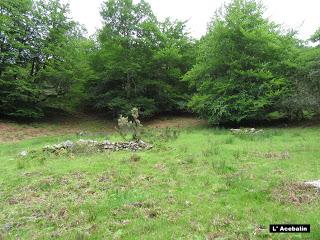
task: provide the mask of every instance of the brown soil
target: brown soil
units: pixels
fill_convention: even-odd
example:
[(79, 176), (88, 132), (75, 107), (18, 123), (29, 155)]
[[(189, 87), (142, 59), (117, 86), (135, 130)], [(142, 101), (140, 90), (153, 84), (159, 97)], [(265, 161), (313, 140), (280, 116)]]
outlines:
[(206, 125), (206, 122), (193, 117), (173, 117), (171, 118), (164, 118), (153, 120), (145, 124), (147, 127), (158, 128), (182, 128), (199, 126)]
[[(87, 117), (70, 118), (58, 121), (59, 120), (54, 120), (50, 122), (41, 123), (21, 124), (0, 121), (0, 143), (13, 142), (43, 136), (55, 136), (71, 134), (76, 134), (81, 132), (92, 133), (109, 133), (114, 131), (115, 123), (113, 122), (86, 116)], [(168, 117), (154, 120), (144, 123), (145, 127), (156, 128), (184, 128), (188, 127), (205, 125), (205, 122), (192, 117)]]

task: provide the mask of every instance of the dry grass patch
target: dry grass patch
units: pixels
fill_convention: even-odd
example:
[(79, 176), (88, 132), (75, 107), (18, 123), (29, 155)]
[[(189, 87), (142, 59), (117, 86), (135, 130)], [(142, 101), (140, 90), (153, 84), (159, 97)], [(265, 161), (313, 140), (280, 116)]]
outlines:
[(290, 155), (289, 151), (285, 151), (281, 152), (256, 152), (253, 154), (255, 157), (267, 159), (274, 160), (285, 160), (290, 159)]
[(299, 206), (303, 204), (307, 204), (320, 203), (320, 191), (315, 188), (315, 187), (307, 185), (303, 183), (292, 182), (290, 183), (286, 183), (282, 184), (273, 191), (272, 194), (273, 199), (277, 200), (283, 204), (293, 204)]

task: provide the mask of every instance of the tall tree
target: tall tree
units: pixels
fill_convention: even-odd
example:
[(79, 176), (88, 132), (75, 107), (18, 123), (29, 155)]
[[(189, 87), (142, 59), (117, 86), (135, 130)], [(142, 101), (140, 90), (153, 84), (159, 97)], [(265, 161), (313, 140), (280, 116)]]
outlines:
[(280, 27), (264, 17), (264, 7), (259, 3), (253, 0), (234, 0), (219, 10), (214, 17), (209, 27), (207, 35), (201, 40), (196, 63), (192, 70), (187, 73), (184, 79), (196, 88), (196, 92), (189, 106), (202, 117), (208, 119), (211, 124), (218, 124), (232, 122), (238, 123), (242, 121), (267, 119), (273, 113), (280, 110), (279, 103), (291, 90), (291, 85), (288, 73), (296, 67), (292, 61), (295, 55), (296, 42), (292, 34), (283, 32)]
[(310, 40), (315, 44), (318, 44), (315, 46), (301, 46), (299, 49), (299, 57), (297, 57), (296, 62), (297, 67), (296, 71), (292, 73), (291, 78), (293, 83), (294, 89), (288, 97), (283, 102), (284, 107), (291, 111), (287, 111), (293, 113), (291, 118), (299, 118), (296, 120), (300, 120), (306, 116), (309, 117), (315, 114), (320, 114), (320, 32), (318, 29), (312, 36)]
[[(77, 24), (68, 18), (68, 6), (60, 3), (59, 0), (42, 1), (34, 0), (4, 0), (0, 2), (1, 22), (0, 38), (0, 114), (9, 116), (29, 118), (37, 118), (44, 115), (44, 110), (49, 107), (56, 107), (58, 98), (61, 103), (66, 102), (62, 99), (71, 91), (71, 86), (77, 82), (77, 68), (71, 68), (72, 64), (78, 60), (74, 53), (79, 52), (74, 48), (83, 47), (74, 43), (81, 40)], [(60, 104), (59, 108), (66, 104)]]
[(29, 68), (31, 56), (32, 31), (33, 27), (32, 16), (32, 1), (26, 0), (4, 0), (0, 2), (0, 10), (1, 14), (0, 21), (0, 74), (0, 114), (22, 117), (37, 117), (42, 115), (41, 108), (37, 107), (39, 91), (32, 83), (32, 80), (29, 79), (30, 75), (30, 70)]
[[(156, 113), (178, 109), (180, 100), (185, 100), (184, 93), (181, 89), (184, 84), (180, 83), (181, 76), (186, 70), (190, 64), (190, 51), (192, 44), (185, 31), (185, 24), (178, 22), (171, 23), (168, 19), (165, 23), (160, 23), (156, 18), (151, 10), (150, 5), (143, 0), (135, 4), (130, 0), (110, 0), (105, 3), (101, 13), (104, 23), (103, 27), (98, 36), (99, 48), (98, 52), (93, 61), (93, 65), (98, 75), (97, 81), (91, 82), (90, 86), (92, 98), (91, 99), (92, 103), (97, 109), (109, 111), (115, 116), (120, 113), (128, 112), (133, 107), (139, 107), (144, 117), (152, 116)], [(187, 60), (184, 64), (182, 59)]]

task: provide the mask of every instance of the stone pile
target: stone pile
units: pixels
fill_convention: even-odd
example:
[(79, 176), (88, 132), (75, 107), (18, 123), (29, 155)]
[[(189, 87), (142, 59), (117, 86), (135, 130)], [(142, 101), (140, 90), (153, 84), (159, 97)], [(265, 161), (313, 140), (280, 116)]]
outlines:
[(106, 141), (103, 143), (103, 147), (105, 150), (118, 151), (122, 150), (133, 151), (145, 150), (152, 148), (152, 145), (150, 145), (140, 140), (140, 141), (119, 142), (113, 143)]
[(81, 139), (76, 143), (79, 145), (83, 145), (94, 146), (99, 145), (99, 142), (94, 140), (85, 140)]
[(56, 153), (62, 150), (65, 150), (70, 149), (75, 146), (75, 143), (69, 140), (66, 141), (62, 143), (52, 145), (48, 145), (43, 148), (43, 151), (52, 153)]
[(258, 130), (254, 128), (245, 128), (241, 129), (230, 129), (230, 131), (234, 134), (258, 134), (263, 132), (263, 130), (262, 129)]
[(80, 139), (79, 141), (75, 142), (70, 141), (70, 140), (57, 144), (52, 145), (48, 145), (43, 148), (43, 151), (53, 153), (60, 153), (61, 151), (75, 149), (81, 147), (85, 147), (96, 148), (98, 152), (102, 150), (107, 151), (133, 151), (133, 152), (141, 150), (147, 150), (153, 147), (152, 146), (152, 145), (146, 143), (141, 140), (137, 141), (121, 142), (116, 142), (112, 143), (112, 142), (105, 140), (107, 141), (100, 142), (93, 140), (86, 140)]

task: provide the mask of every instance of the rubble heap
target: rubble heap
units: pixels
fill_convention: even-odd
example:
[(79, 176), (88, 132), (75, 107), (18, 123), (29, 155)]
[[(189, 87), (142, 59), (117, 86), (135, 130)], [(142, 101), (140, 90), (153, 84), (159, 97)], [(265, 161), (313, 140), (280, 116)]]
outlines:
[(137, 141), (121, 142), (110, 143), (112, 142), (106, 141), (103, 144), (103, 149), (107, 150), (116, 151), (125, 150), (132, 151), (136, 151), (148, 149), (152, 148), (152, 145), (146, 143), (141, 140)]
[(260, 130), (253, 128), (245, 128), (241, 129), (230, 129), (230, 131), (234, 134), (258, 134), (263, 132), (263, 131), (261, 128)]
[(64, 150), (70, 150), (75, 149), (81, 147), (96, 148), (98, 152), (99, 151), (133, 151), (133, 152), (141, 150), (147, 150), (152, 148), (152, 145), (146, 143), (141, 140), (137, 141), (121, 142), (112, 142), (105, 140), (107, 141), (100, 142), (93, 140), (86, 140), (80, 139), (79, 141), (75, 142), (69, 140), (61, 143), (52, 145), (48, 145), (43, 148), (43, 151), (53, 153), (58, 153)]

